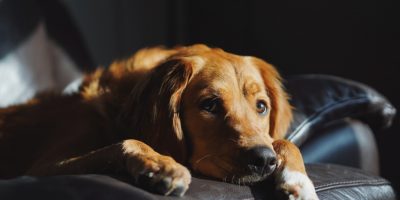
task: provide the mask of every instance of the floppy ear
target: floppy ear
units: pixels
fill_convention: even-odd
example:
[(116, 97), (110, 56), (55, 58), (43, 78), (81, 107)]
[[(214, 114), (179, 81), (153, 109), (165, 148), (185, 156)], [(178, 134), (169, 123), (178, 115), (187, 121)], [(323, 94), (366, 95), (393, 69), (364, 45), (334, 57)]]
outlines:
[(137, 131), (137, 133), (128, 133), (136, 135), (136, 138), (141, 139), (160, 153), (174, 157), (178, 162), (186, 160), (186, 147), (185, 140), (181, 126), (180, 113), (181, 98), (183, 91), (186, 87), (192, 74), (192, 66), (188, 61), (184, 61), (177, 59), (172, 59), (161, 64), (153, 69), (133, 90), (124, 111), (123, 116), (125, 123), (130, 124), (128, 129)]
[(265, 85), (267, 89), (267, 93), (271, 101), (270, 126), (270, 134), (272, 138), (277, 139), (283, 139), (288, 129), (292, 119), (292, 108), (288, 101), (288, 95), (284, 90), (282, 85), (281, 78), (279, 74), (275, 68), (271, 65), (259, 59), (255, 58), (254, 62), (259, 68)]

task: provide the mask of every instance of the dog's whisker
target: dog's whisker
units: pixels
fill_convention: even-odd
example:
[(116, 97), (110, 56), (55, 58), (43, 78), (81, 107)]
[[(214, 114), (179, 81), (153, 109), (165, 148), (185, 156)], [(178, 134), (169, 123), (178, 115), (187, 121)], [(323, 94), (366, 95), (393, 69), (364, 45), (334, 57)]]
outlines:
[(236, 140), (232, 138), (228, 138), (229, 141), (231, 141), (236, 144), (237, 142), (238, 144), (238, 140)]
[(206, 154), (206, 155), (196, 160), (193, 165), (193, 170), (194, 168), (196, 171), (196, 166), (202, 161), (205, 159), (209, 158), (210, 157), (214, 155), (212, 154)]
[(227, 172), (231, 172), (234, 168), (230, 163), (229, 165), (229, 162), (221, 157), (218, 157), (219, 161), (220, 161), (218, 167), (222, 169)]
[(230, 112), (227, 112), (224, 117), (224, 120), (227, 120), (229, 118), (230, 114)]

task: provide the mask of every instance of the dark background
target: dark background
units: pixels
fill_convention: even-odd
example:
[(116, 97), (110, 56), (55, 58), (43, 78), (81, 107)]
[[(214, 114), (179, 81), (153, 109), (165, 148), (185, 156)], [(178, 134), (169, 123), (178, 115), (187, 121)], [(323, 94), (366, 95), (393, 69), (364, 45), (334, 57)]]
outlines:
[[(200, 0), (196, 1), (176, 0), (150, 0), (142, 1), (120, 0), (62, 0), (65, 4), (84, 37), (91, 56), (96, 64), (106, 66), (114, 59), (126, 57), (139, 48), (156, 45), (173, 46), (179, 44), (204, 43), (222, 48), (233, 53), (259, 56), (275, 65), (284, 76), (309, 73), (333, 74), (366, 83), (384, 94), (396, 107), (400, 109), (400, 89), (398, 69), (400, 68), (400, 5), (398, 0), (279, 0), (249, 0), (245, 1), (231, 0)], [(398, 189), (400, 182), (400, 120), (396, 117), (393, 128), (378, 133), (377, 137), (381, 160), (381, 175), (392, 181)]]

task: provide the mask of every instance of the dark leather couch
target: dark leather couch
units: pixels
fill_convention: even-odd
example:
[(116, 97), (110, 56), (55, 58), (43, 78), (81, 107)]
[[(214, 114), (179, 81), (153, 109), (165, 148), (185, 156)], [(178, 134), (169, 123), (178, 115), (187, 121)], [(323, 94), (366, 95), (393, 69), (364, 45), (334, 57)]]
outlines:
[[(390, 126), (396, 111), (394, 107), (379, 93), (365, 85), (352, 81), (336, 77), (323, 75), (303, 75), (287, 78), (285, 85), (291, 97), (291, 103), (294, 107), (295, 117), (287, 138), (299, 146), (307, 163), (306, 167), (309, 175), (315, 184), (318, 195), (321, 199), (396, 199), (394, 190), (389, 182), (379, 176), (378, 153), (374, 138), (380, 129)], [(0, 199), (25, 199), (29, 198), (38, 199), (175, 199), (171, 197), (164, 197), (152, 194), (135, 187), (131, 184), (129, 177), (117, 177), (102, 175), (69, 175), (40, 178), (32, 177), (20, 177), (9, 180), (0, 180)], [(46, 12), (35, 12), (29, 9), (37, 9), (35, 1), (26, 1), (17, 0), (0, 2), (0, 11), (8, 11), (0, 13), (0, 34), (6, 37), (0, 37), (0, 60), (23, 43), (24, 38), (29, 36), (39, 20), (45, 20), (48, 25), (47, 30), (51, 38), (56, 41), (75, 62), (79, 66), (88, 66), (91, 62), (78, 34), (70, 21), (61, 20), (62, 24), (57, 26), (69, 34), (60, 34), (60, 29), (54, 28), (54, 20), (48, 17)], [(273, 184), (269, 180), (251, 187), (235, 185), (206, 179), (195, 177), (184, 199), (274, 199)], [(25, 21), (22, 17), (27, 13), (41, 16), (29, 18)], [(74, 43), (69, 42), (64, 36), (74, 37)], [(15, 23), (10, 23), (10, 16), (13, 17)], [(24, 9), (15, 8), (25, 4)]]
[[(320, 164), (306, 164), (307, 172), (314, 183), (319, 197), (323, 199), (396, 199), (395, 192), (388, 181), (378, 176), (377, 153), (374, 144), (373, 130), (379, 130), (390, 125), (396, 111), (392, 105), (381, 95), (367, 86), (356, 82), (325, 75), (303, 75), (287, 80), (286, 85), (295, 109), (295, 116), (287, 139), (300, 146), (306, 161), (313, 162), (320, 162)], [(24, 199), (28, 198), (41, 199), (171, 199), (174, 197), (165, 197), (149, 193), (133, 186), (129, 177), (116, 177), (101, 175), (67, 175), (41, 178), (29, 177), (21, 177), (10, 180), (0, 180), (0, 199)], [(241, 186), (200, 178), (194, 178), (191, 186), (184, 199), (274, 199), (274, 187), (270, 179), (254, 186)], [(323, 163), (339, 163), (350, 167)]]

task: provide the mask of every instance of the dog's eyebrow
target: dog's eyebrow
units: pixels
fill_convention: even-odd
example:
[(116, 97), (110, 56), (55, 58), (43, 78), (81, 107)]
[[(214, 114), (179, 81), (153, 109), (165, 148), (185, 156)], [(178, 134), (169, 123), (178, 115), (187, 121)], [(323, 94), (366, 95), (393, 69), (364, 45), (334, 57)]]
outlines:
[(220, 92), (211, 88), (206, 88), (202, 90), (201, 91), (199, 97), (200, 99), (204, 99), (206, 97), (217, 97), (221, 96)]
[[(227, 92), (225, 88), (228, 86), (225, 84), (218, 84), (202, 83), (204, 84), (200, 84), (195, 87), (194, 90), (199, 91), (197, 92), (201, 95), (199, 96), (207, 96), (212, 95), (217, 96), (221, 96), (221, 93)], [(220, 85), (219, 87), (215, 85)]]
[(243, 88), (243, 93), (245, 96), (249, 95), (253, 95), (257, 93), (261, 92), (261, 88), (260, 87), (257, 83), (253, 82), (248, 82), (250, 83), (246, 83)]

